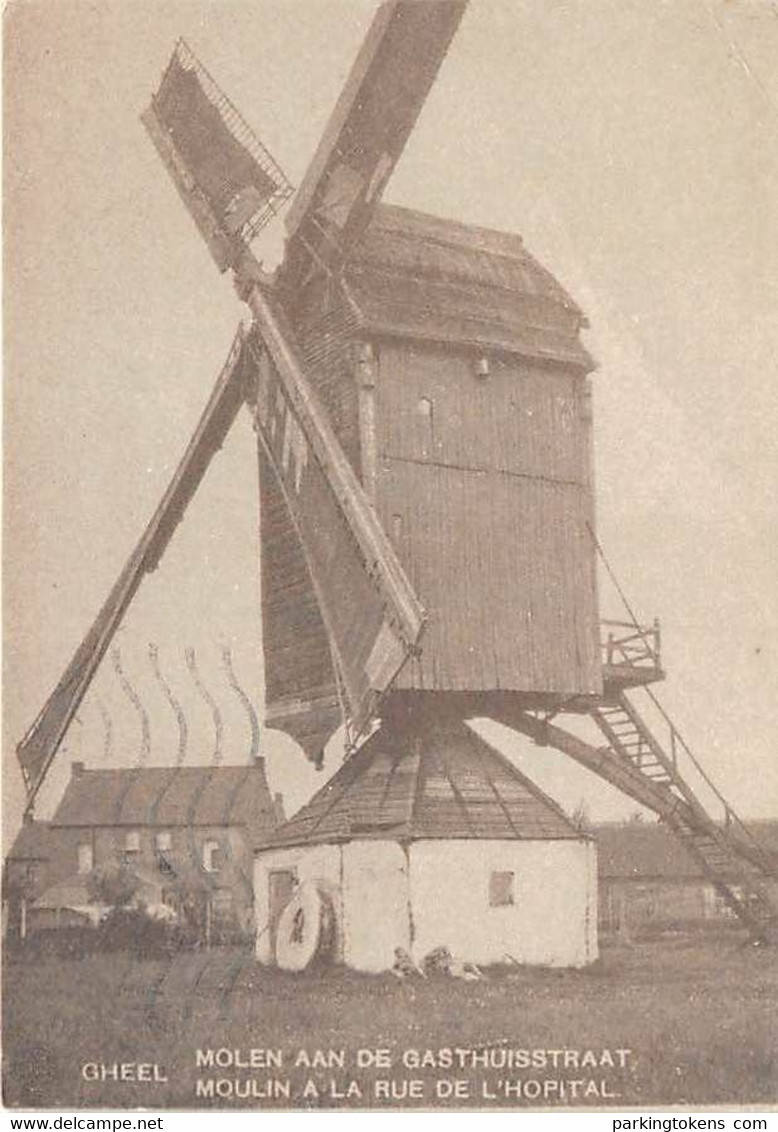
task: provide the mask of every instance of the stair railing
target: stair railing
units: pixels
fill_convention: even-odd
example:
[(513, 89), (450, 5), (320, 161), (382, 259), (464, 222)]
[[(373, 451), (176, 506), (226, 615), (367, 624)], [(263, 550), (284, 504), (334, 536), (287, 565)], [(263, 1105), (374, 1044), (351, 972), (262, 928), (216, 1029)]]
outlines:
[[(736, 829), (740, 838), (749, 846), (753, 855), (759, 860), (764, 871), (769, 874), (775, 874), (778, 867), (772, 854), (768, 853), (732, 808), (708, 775), (679, 731), (655, 694), (646, 684), (641, 688), (652, 702), (669, 729), (670, 741), (670, 753), (673, 767), (678, 774), (678, 752), (682, 750), (693, 767), (723, 808), (724, 824), (726, 831)], [(587, 523), (587, 527), (596, 549), (630, 619), (629, 623), (622, 623), (623, 627), (628, 627), (638, 635), (643, 634), (634, 610), (613, 569), (591, 524)], [(655, 622), (657, 637), (657, 664), (659, 643), (659, 624)]]
[(697, 758), (654, 692), (647, 686), (641, 689), (648, 697), (664, 721), (669, 731), (671, 757), (674, 768), (678, 771), (679, 751), (683, 753), (722, 807), (725, 829), (736, 830), (739, 837), (747, 843), (758, 855), (766, 872), (775, 872), (776, 864), (752, 832), (730, 805)]
[(661, 638), (659, 620), (655, 620), (653, 626), (645, 627), (630, 622), (605, 619), (600, 624), (608, 631), (607, 636), (602, 643), (605, 664), (609, 666), (624, 664), (633, 668), (651, 667), (661, 669)]

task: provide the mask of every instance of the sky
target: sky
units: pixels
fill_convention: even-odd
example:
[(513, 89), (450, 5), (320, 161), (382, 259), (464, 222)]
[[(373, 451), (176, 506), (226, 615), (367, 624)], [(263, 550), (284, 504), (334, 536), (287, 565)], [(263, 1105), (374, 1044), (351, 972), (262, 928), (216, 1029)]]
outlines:
[[(667, 679), (659, 694), (715, 782), (745, 818), (778, 817), (778, 763), (772, 709), (778, 701), (777, 490), (778, 214), (778, 5), (772, 0), (473, 0), (385, 196), (387, 201), (522, 235), (530, 251), (561, 280), (590, 317), (586, 343), (599, 363), (594, 381), (598, 530), (607, 553), (641, 619), (661, 618)], [(18, 826), (23, 793), (13, 751), (85, 633), (161, 496), (209, 394), (239, 319), (247, 317), (227, 278), (219, 276), (139, 120), (178, 36), (186, 38), (295, 183), (299, 184), (376, 7), (372, 0), (57, 0), (16, 0), (4, 16), (4, 839)], [(185, 648), (194, 647), (200, 675), (222, 707), (228, 761), (246, 758), (249, 722), (225, 672), (221, 649), (230, 648), (237, 679), (262, 709), (256, 460), (249, 420), (241, 418), (216, 459), (159, 569), (147, 579), (117, 636), (121, 667), (150, 715), (151, 762), (168, 763), (177, 743), (176, 724), (148, 661), (148, 643), (158, 645), (161, 668), (188, 713), (190, 761), (211, 760), (215, 723), (185, 664)], [(128, 764), (143, 756), (141, 720), (106, 658), (41, 798), (41, 817), (57, 802), (73, 758), (94, 766)], [(635, 806), (550, 749), (537, 748), (492, 723), (483, 732), (570, 811), (583, 801), (595, 820), (627, 817)], [(294, 810), (323, 780), (283, 735), (262, 731), (270, 779)], [(281, 254), (283, 227), (278, 223), (256, 246), (268, 264)], [(603, 614), (622, 612), (603, 583)], [(337, 766), (340, 748), (333, 743), (327, 767)]]

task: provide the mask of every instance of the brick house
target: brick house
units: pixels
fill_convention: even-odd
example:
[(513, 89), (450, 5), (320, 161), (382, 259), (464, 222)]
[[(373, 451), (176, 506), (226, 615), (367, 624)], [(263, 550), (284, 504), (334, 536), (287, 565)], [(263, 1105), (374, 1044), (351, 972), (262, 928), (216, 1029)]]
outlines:
[(95, 875), (120, 870), (132, 876), (136, 889), (134, 900), (154, 909), (189, 907), (209, 930), (231, 928), (246, 936), (253, 930), (254, 901), (252, 871), (254, 846), (271, 834), (283, 816), (280, 796), (271, 797), (262, 758), (241, 766), (199, 766), (86, 769), (82, 763), (73, 763), (71, 778), (50, 823), (25, 823), (12, 849), (5, 869), (37, 869), (26, 913), (29, 930), (85, 919), (96, 921), (102, 909), (93, 889)]

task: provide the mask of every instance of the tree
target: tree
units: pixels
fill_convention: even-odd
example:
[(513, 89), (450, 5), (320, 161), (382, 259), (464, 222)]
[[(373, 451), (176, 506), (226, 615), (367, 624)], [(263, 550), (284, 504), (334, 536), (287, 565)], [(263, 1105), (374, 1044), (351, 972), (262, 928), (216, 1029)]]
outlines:
[(588, 834), (592, 832), (592, 825), (588, 808), (585, 799), (581, 798), (571, 816), (572, 823), (579, 832)]
[(140, 879), (126, 867), (112, 865), (93, 870), (87, 879), (87, 889), (90, 899), (95, 903), (115, 907), (125, 907), (130, 904), (140, 885)]

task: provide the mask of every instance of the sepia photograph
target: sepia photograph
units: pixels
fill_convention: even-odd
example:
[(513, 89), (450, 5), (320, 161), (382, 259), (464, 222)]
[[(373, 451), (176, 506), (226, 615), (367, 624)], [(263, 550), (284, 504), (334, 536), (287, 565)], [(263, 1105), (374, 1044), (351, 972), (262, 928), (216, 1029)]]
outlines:
[(3, 13), (3, 424), (2, 1101), (7, 1110), (701, 1111), (778, 1109), (778, 764), (773, 716), (778, 697), (778, 1), (745, 0), (7, 0)]

